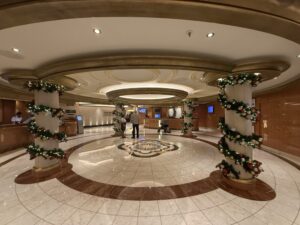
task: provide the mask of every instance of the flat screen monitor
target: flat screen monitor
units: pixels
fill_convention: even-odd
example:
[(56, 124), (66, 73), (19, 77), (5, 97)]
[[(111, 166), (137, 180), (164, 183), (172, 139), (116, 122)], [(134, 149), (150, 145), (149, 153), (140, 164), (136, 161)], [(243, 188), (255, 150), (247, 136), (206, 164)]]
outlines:
[(82, 121), (82, 116), (81, 115), (77, 115), (76, 117), (77, 121)]
[(138, 109), (139, 113), (142, 113), (146, 114), (147, 110), (147, 108), (140, 108)]
[(155, 113), (154, 117), (157, 119), (160, 119), (161, 118), (161, 114), (159, 113)]
[(211, 113), (209, 114), (214, 113), (214, 106), (213, 105), (209, 105), (208, 108), (208, 113)]

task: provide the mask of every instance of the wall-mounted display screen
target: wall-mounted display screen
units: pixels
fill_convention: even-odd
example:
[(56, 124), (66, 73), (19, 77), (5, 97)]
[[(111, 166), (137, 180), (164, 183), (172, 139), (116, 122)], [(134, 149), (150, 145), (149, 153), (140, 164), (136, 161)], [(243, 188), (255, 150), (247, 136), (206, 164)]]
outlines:
[(143, 113), (146, 114), (147, 110), (147, 108), (138, 108), (139, 113)]
[(214, 113), (214, 106), (213, 105), (209, 105), (208, 108), (208, 113)]
[(157, 119), (160, 119), (161, 118), (161, 114), (159, 113), (155, 113), (154, 117)]
[(82, 121), (83, 119), (81, 115), (77, 115), (76, 117), (77, 121)]

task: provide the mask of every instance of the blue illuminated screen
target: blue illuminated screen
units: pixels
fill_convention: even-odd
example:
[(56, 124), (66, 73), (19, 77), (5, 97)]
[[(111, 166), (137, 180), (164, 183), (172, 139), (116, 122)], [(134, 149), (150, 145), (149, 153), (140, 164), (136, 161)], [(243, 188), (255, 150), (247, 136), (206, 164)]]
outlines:
[(81, 115), (77, 115), (76, 117), (77, 121), (82, 121), (82, 116)]
[(157, 119), (161, 118), (161, 114), (159, 113), (157, 113), (153, 116)]
[(139, 113), (146, 113), (147, 109), (148, 108), (140, 108), (138, 109)]
[(214, 106), (213, 105), (209, 105), (208, 108), (208, 113), (214, 113)]

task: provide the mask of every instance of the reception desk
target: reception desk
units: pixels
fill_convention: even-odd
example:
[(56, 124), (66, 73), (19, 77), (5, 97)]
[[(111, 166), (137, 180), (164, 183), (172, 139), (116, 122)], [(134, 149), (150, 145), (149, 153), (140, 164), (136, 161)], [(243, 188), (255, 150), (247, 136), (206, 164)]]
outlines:
[(8, 124), (4, 125), (0, 125), (0, 154), (5, 152), (11, 150), (22, 147), (24, 147), (33, 142), (33, 137), (27, 129), (27, 125), (19, 125)]
[[(167, 121), (168, 121), (168, 126), (169, 124), (170, 129), (176, 130), (180, 130), (182, 127), (183, 123), (183, 119), (177, 119), (173, 118), (171, 119), (163, 119)], [(146, 128), (158, 129), (159, 125), (159, 120), (162, 120), (160, 119), (147, 119), (147, 118), (143, 121), (145, 121), (144, 126)], [(193, 124), (193, 130), (198, 130), (198, 119), (194, 119), (192, 120)]]
[[(22, 124), (18, 125), (8, 124), (3, 124), (5, 125), (0, 125), (0, 154), (8, 151), (22, 147), (25, 147), (34, 141), (34, 138), (32, 134), (28, 131), (27, 126), (28, 125)], [(65, 120), (62, 126), (60, 126), (59, 130), (64, 132), (69, 136), (73, 136), (77, 135), (77, 121), (73, 120)]]
[[(181, 129), (183, 123), (183, 119), (163, 119), (167, 121), (168, 121), (168, 126), (169, 124), (170, 129), (178, 130)], [(151, 128), (158, 129), (159, 127), (159, 121), (162, 119), (145, 119), (145, 123), (144, 127), (147, 128)]]

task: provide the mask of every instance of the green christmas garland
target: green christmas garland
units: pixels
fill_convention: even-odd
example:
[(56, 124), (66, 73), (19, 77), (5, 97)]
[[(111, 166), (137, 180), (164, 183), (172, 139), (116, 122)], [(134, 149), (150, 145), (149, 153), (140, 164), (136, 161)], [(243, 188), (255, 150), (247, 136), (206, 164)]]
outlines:
[(218, 100), (221, 105), (224, 109), (230, 110), (234, 110), (237, 113), (242, 117), (248, 119), (249, 119), (253, 122), (255, 122), (258, 114), (260, 112), (254, 107), (252, 107), (248, 105), (241, 101), (233, 100), (232, 101), (228, 100), (228, 99), (224, 92), (221, 92), (219, 95)]
[(53, 117), (56, 117), (61, 118), (63, 116), (64, 112), (65, 111), (61, 108), (54, 108), (44, 105), (36, 105), (32, 103), (29, 103), (27, 106), (29, 112), (33, 113), (34, 114), (39, 114), (40, 112), (51, 113), (52, 118)]
[(262, 77), (260, 75), (256, 75), (252, 73), (238, 73), (240, 74), (229, 75), (225, 78), (219, 78), (218, 81), (218, 85), (221, 90), (226, 88), (225, 87), (228, 85), (232, 86), (245, 84), (246, 83), (248, 82), (251, 86), (255, 87), (256, 86), (262, 81)]
[[(51, 159), (55, 158), (62, 159), (65, 155), (64, 151), (60, 148), (50, 149), (45, 149), (33, 143), (27, 147), (27, 151), (30, 155), (30, 160), (40, 156), (46, 159)], [(38, 137), (42, 140), (56, 139), (59, 141), (67, 141), (67, 135), (63, 132), (52, 133), (51, 131), (44, 128), (38, 126), (35, 120), (29, 121), (28, 127), (29, 131), (37, 137)], [(30, 81), (26, 82), (24, 86), (30, 90), (28, 91), (42, 91), (48, 93), (58, 92), (60, 96), (65, 89), (62, 85), (55, 84), (40, 80), (41, 81)], [(59, 108), (54, 108), (44, 105), (36, 105), (32, 103), (28, 103), (28, 111), (32, 113), (32, 114), (47, 113), (51, 114), (51, 117), (55, 117), (60, 118), (62, 117), (64, 113), (63, 109)]]
[[(229, 148), (226, 139), (245, 146), (249, 146), (253, 148), (260, 146), (263, 140), (261, 136), (255, 134), (249, 135), (244, 135), (237, 131), (233, 128), (231, 128), (225, 123), (225, 119), (221, 118), (218, 125), (222, 132), (223, 136), (220, 140), (218, 144), (218, 148), (221, 153), (228, 159), (232, 160), (236, 165), (241, 165), (246, 172), (250, 173), (252, 177), (256, 177), (264, 170), (260, 167), (262, 163), (256, 160), (251, 160), (247, 155), (241, 154)], [(254, 74), (248, 73), (241, 73), (234, 75), (230, 75), (225, 78), (220, 78), (218, 81), (218, 85), (220, 89), (220, 92), (218, 100), (223, 108), (227, 110), (232, 110), (239, 114), (240, 116), (253, 122), (255, 122), (258, 114), (258, 110), (241, 101), (234, 100), (228, 100), (228, 99), (225, 93), (225, 87), (228, 85), (233, 86), (238, 85), (242, 85), (248, 83), (252, 86), (257, 86), (261, 81), (261, 77)], [(225, 160), (224, 160), (216, 166), (221, 170), (224, 176), (229, 176), (231, 173), (236, 179), (240, 179), (240, 172), (235, 169), (234, 166), (229, 163)]]
[(244, 135), (234, 130), (236, 129), (231, 128), (225, 123), (225, 119), (223, 118), (221, 118), (218, 125), (225, 137), (229, 139), (230, 141), (234, 141), (236, 143), (240, 143), (238, 144), (250, 146), (254, 148), (259, 147), (263, 140), (261, 136), (254, 134), (247, 136), (249, 135)]
[[(192, 112), (188, 113), (184, 110), (182, 114), (182, 116), (187, 118), (191, 118), (193, 117), (194, 105), (192, 100), (188, 99), (187, 99), (183, 101), (187, 106), (190, 110)], [(184, 122), (181, 131), (183, 134), (187, 134), (188, 130), (192, 127), (193, 127), (193, 124), (190, 122)]]
[(116, 109), (111, 113), (114, 115), (113, 121), (114, 127), (113, 125), (113, 130), (114, 130), (116, 134), (120, 135), (122, 133), (121, 124), (121, 119), (125, 117), (126, 113), (124, 106), (122, 103), (115, 103), (116, 107), (122, 110), (120, 111)]
[(52, 133), (50, 130), (45, 130), (47, 129), (42, 128), (37, 125), (35, 120), (31, 120), (28, 124), (28, 128), (31, 133), (43, 140), (56, 139), (62, 142), (64, 141), (65, 143), (67, 140), (67, 135), (63, 132)]
[(188, 130), (189, 130), (189, 128), (193, 127), (193, 125), (190, 121), (189, 123), (184, 122), (183, 125), (182, 130), (181, 130), (183, 134), (187, 134)]
[(255, 177), (258, 176), (263, 170), (261, 167), (260, 169), (261, 163), (256, 160), (249, 160), (251, 159), (247, 156), (243, 154), (240, 154), (233, 150), (231, 150), (226, 142), (225, 137), (222, 137), (219, 142), (218, 144), (218, 148), (219, 150), (225, 157), (230, 159), (234, 161), (236, 163), (234, 164), (242, 165), (245, 170), (246, 171), (252, 174), (254, 178)]
[(65, 154), (63, 150), (59, 148), (56, 148), (51, 150), (47, 150), (41, 147), (40, 146), (33, 143), (28, 146), (26, 150), (29, 154), (30, 156), (30, 160), (31, 160), (39, 156), (40, 156), (46, 159), (50, 159), (57, 158), (61, 159), (65, 157)]
[(60, 95), (65, 91), (65, 87), (62, 85), (54, 84), (46, 81), (40, 80), (36, 80), (38, 81), (27, 81), (24, 86), (30, 91), (42, 91), (48, 93), (52, 93), (57, 91)]
[(238, 178), (239, 180), (239, 176), (240, 172), (236, 171), (233, 166), (226, 161), (224, 160), (222, 160), (222, 162), (215, 166), (220, 169), (221, 169), (223, 175), (227, 177), (228, 176), (230, 175), (228, 174), (233, 174), (237, 180)]

